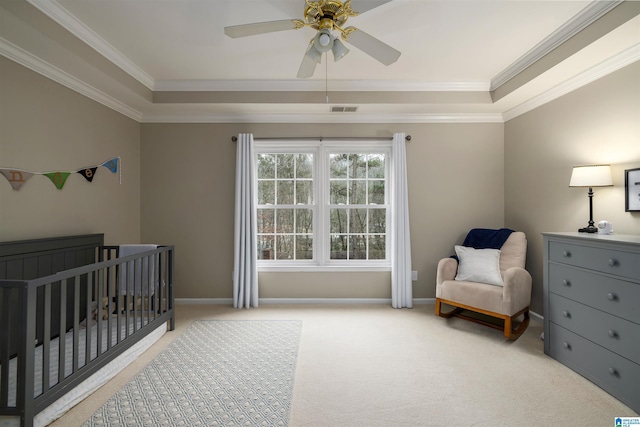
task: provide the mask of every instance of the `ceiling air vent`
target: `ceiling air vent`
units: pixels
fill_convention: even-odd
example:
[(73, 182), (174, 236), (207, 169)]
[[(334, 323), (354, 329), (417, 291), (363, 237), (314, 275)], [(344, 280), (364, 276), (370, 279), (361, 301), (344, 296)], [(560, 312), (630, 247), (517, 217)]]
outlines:
[(351, 112), (356, 112), (358, 108), (357, 106), (332, 106), (330, 111), (334, 113)]

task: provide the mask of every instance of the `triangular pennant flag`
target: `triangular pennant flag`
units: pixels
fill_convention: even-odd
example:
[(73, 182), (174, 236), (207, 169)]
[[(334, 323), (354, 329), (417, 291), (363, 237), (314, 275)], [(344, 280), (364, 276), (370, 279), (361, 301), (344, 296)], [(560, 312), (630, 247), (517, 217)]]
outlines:
[(97, 169), (97, 165), (96, 167), (87, 168), (83, 169), (77, 171), (77, 173), (81, 174), (87, 181), (92, 182), (94, 176)]
[(0, 172), (4, 175), (11, 185), (14, 190), (19, 190), (22, 185), (30, 178), (35, 174), (33, 173), (24, 171), (8, 169), (0, 169)]
[(70, 174), (70, 172), (51, 172), (49, 173), (44, 173), (44, 175), (50, 178), (50, 179), (58, 189), (62, 189), (66, 181), (66, 180)]
[(117, 157), (112, 159), (111, 159), (104, 162), (101, 166), (103, 166), (110, 170), (111, 172), (116, 173), (118, 170), (118, 162), (119, 158)]

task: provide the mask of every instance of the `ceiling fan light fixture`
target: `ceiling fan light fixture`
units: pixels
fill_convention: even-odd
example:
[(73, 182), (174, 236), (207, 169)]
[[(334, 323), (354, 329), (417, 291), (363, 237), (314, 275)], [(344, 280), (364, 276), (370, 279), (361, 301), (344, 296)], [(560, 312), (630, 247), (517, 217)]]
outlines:
[(319, 52), (312, 43), (305, 54), (306, 57), (314, 61), (319, 64), (321, 63), (322, 53), (323, 52)]
[(322, 53), (327, 52), (332, 49), (334, 43), (334, 39), (332, 36), (331, 31), (327, 29), (319, 30), (314, 39), (313, 45), (317, 51)]
[(349, 18), (357, 16), (393, 0), (358, 0), (357, 12), (351, 7), (352, 0), (304, 0), (306, 5), (303, 19), (287, 19), (239, 25), (229, 26), (224, 29), (226, 35), (233, 38), (242, 37), (287, 30), (296, 30), (309, 27), (316, 31), (303, 57), (297, 76), (299, 78), (307, 78), (312, 77), (317, 65), (321, 63), (323, 54), (332, 51), (335, 63), (343, 58), (350, 51), (339, 38), (334, 37), (334, 32), (339, 33), (343, 41), (350, 44), (384, 65), (389, 65), (397, 61), (401, 52), (370, 35), (354, 27), (344, 27)]
[(348, 52), (349, 54), (349, 49), (342, 42), (342, 41), (336, 38), (337, 39), (334, 39), (332, 50), (334, 58), (334, 62), (336, 62), (343, 58)]

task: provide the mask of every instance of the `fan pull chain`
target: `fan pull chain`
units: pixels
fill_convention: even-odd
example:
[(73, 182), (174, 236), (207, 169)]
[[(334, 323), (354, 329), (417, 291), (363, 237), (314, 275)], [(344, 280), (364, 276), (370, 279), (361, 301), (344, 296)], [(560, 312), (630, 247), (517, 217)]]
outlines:
[(327, 104), (329, 103), (328, 90), (328, 54), (325, 54), (326, 58), (325, 59), (325, 99)]

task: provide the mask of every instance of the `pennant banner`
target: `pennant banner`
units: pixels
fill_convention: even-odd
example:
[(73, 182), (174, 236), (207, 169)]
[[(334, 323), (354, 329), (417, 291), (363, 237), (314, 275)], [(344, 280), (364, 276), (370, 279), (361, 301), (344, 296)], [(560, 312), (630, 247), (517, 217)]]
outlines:
[(115, 158), (106, 161), (101, 165), (103, 166), (110, 170), (111, 172), (116, 173), (118, 170), (118, 162), (119, 158)]
[(66, 181), (66, 180), (70, 174), (70, 172), (51, 172), (49, 173), (44, 173), (44, 175), (48, 177), (54, 184), (58, 189), (62, 189)]
[(98, 167), (96, 166), (97, 167), (85, 168), (87, 169), (78, 170), (77, 173), (81, 174), (87, 181), (92, 182), (93, 178)]
[(74, 171), (37, 172), (10, 168), (0, 168), (0, 173), (7, 179), (14, 190), (18, 191), (22, 186), (28, 180), (34, 175), (44, 175), (48, 177), (58, 189), (62, 189), (68, 177), (73, 173), (77, 173), (83, 176), (88, 182), (92, 182), (97, 170), (100, 166), (104, 166), (112, 172), (116, 174), (120, 170), (120, 183), (122, 183), (121, 176), (122, 171), (121, 166), (120, 157), (116, 157), (108, 160), (98, 165), (84, 168)]
[(4, 175), (11, 185), (14, 190), (19, 190), (22, 185), (30, 178), (35, 174), (30, 172), (20, 170), (4, 169), (0, 169), (0, 173)]

